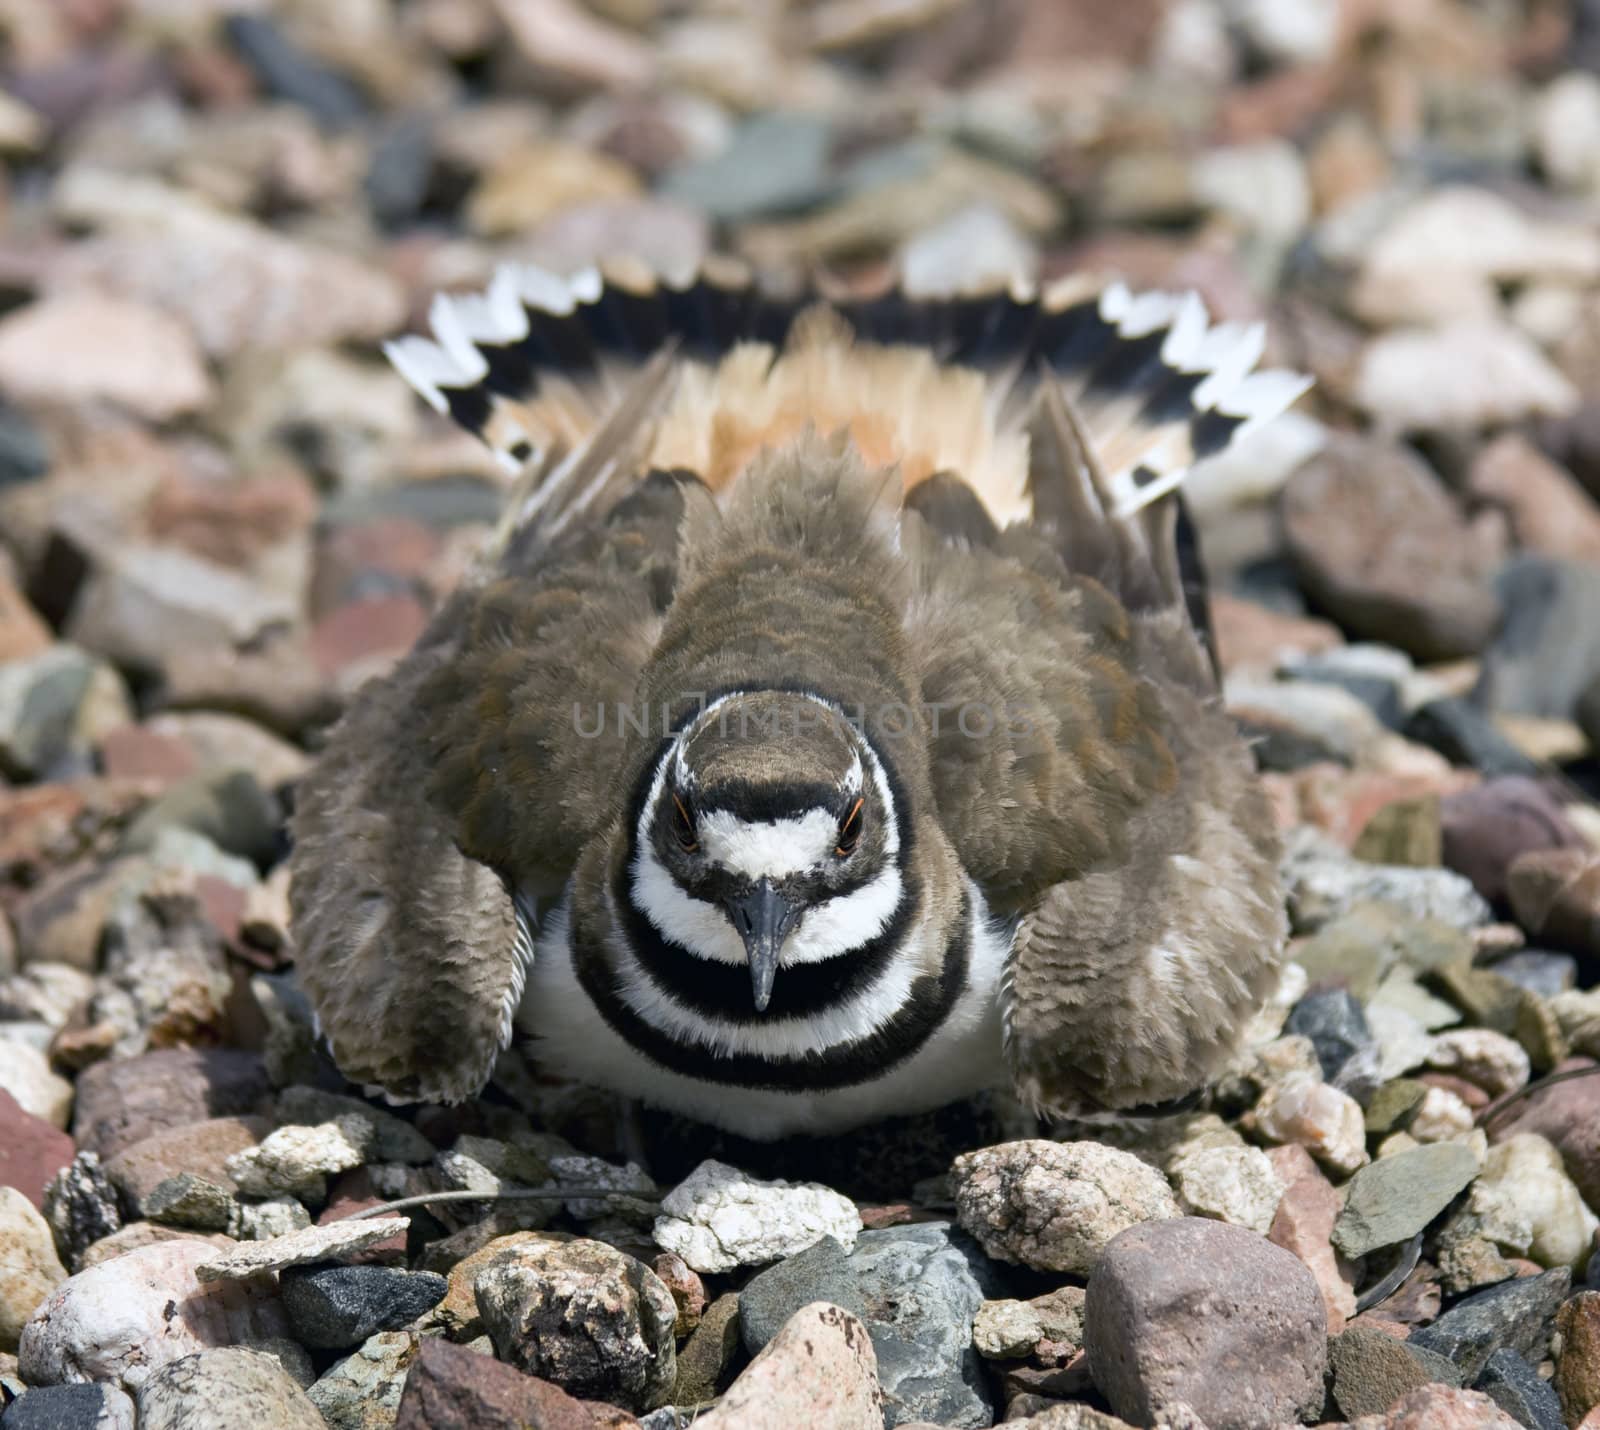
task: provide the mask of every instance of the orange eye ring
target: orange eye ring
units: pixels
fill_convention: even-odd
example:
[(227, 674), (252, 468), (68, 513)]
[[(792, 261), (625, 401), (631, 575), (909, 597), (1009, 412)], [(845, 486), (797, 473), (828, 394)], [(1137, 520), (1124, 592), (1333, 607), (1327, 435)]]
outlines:
[(844, 858), (853, 853), (858, 846), (863, 822), (861, 816), (864, 805), (864, 797), (859, 797), (841, 824), (835, 852), (837, 857)]
[(678, 795), (674, 791), (672, 798), (676, 810), (677, 818), (674, 823), (674, 835), (681, 850), (686, 853), (694, 853), (699, 846), (693, 817)]

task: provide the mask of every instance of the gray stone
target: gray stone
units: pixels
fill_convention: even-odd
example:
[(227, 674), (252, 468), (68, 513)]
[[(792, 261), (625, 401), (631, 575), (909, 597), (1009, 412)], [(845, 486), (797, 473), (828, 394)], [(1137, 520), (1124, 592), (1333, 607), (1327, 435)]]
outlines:
[(1426, 703), (1413, 712), (1402, 732), (1407, 739), (1434, 749), (1455, 764), (1468, 766), (1488, 776), (1524, 775), (1536, 776), (1541, 773), (1539, 766), (1498, 730), (1485, 712), (1471, 701), (1457, 697), (1444, 697)]
[(373, 1336), (357, 1350), (337, 1361), (306, 1392), (330, 1430), (392, 1430), (408, 1372), (417, 1355), (419, 1338), (410, 1332), (386, 1332)]
[(829, 121), (812, 115), (779, 112), (753, 117), (736, 132), (730, 144), (713, 157), (686, 165), (664, 176), (661, 192), (701, 210), (716, 220), (738, 221), (804, 206), (819, 199), (833, 187), (829, 177), (829, 151), (833, 140)]
[(1551, 1385), (1524, 1356), (1509, 1348), (1500, 1348), (1490, 1356), (1475, 1386), (1528, 1430), (1566, 1430), (1559, 1399)]
[(1337, 1084), (1341, 1071), (1350, 1060), (1368, 1049), (1373, 1041), (1361, 1004), (1346, 989), (1318, 989), (1306, 994), (1291, 1010), (1284, 1028), (1285, 1033), (1305, 1036), (1311, 1039), (1325, 1081)]
[(1492, 921), (1492, 909), (1466, 878), (1443, 869), (1370, 864), (1320, 844), (1308, 850), (1300, 850), (1284, 864), (1291, 920), (1297, 933), (1312, 933), (1364, 903), (1397, 904), (1415, 919), (1433, 919), (1462, 930), (1471, 930)]
[(68, 645), (54, 645), (28, 660), (13, 660), (0, 667), (0, 773), (21, 780), (42, 778), (71, 758), (86, 755), (86, 743), (80, 730), (80, 710), (91, 697), (94, 684), (109, 678), (118, 691), (121, 686), (114, 675), (84, 652)]
[(90, 1246), (120, 1229), (123, 1224), (117, 1192), (97, 1155), (88, 1150), (78, 1152), (71, 1163), (53, 1177), (44, 1192), (43, 1210), (68, 1269), (79, 1270), (81, 1256)]
[(1331, 1394), (1340, 1413), (1351, 1421), (1361, 1416), (1383, 1414), (1407, 1394), (1422, 1385), (1437, 1382), (1459, 1387), (1462, 1382), (1461, 1370), (1444, 1357), (1369, 1327), (1354, 1326), (1329, 1340)]
[(292, 1330), (300, 1343), (313, 1349), (347, 1349), (360, 1344), (377, 1332), (401, 1329), (441, 1301), (449, 1284), (445, 1277), (425, 1271), (412, 1272), (376, 1265), (298, 1267), (284, 1272), (280, 1278), (280, 1290)]
[(6, 1430), (135, 1430), (135, 1407), (132, 1398), (113, 1385), (83, 1384), (33, 1387), (0, 1414), (0, 1425)]
[(322, 1420), (315, 1406), (274, 1357), (235, 1346), (199, 1352), (165, 1364), (144, 1382), (137, 1393), (140, 1430), (257, 1430), (321, 1430)]
[(968, 1237), (944, 1223), (926, 1223), (863, 1232), (851, 1254), (830, 1237), (759, 1275), (740, 1292), (739, 1318), (744, 1347), (754, 1355), (771, 1341), (791, 1315), (810, 1302), (825, 1301), (850, 1311), (865, 1323), (875, 1349), (888, 1426), (922, 1420), (953, 1426), (984, 1426), (992, 1423), (995, 1409), (979, 1355), (972, 1344), (974, 1317), (985, 1300), (1004, 1294), (995, 1269)]
[(1536, 1276), (1503, 1283), (1465, 1298), (1430, 1325), (1413, 1332), (1409, 1343), (1443, 1354), (1462, 1369), (1464, 1382), (1474, 1382), (1483, 1371), (1494, 1351), (1507, 1347), (1533, 1359), (1542, 1358), (1549, 1344), (1554, 1317), (1571, 1284), (1571, 1272), (1563, 1266)]
[(147, 1219), (156, 1223), (203, 1231), (228, 1231), (236, 1216), (236, 1201), (227, 1189), (203, 1177), (185, 1172), (162, 1180), (140, 1204), (140, 1212)]
[(1565, 719), (1574, 718), (1579, 700), (1600, 671), (1600, 626), (1593, 614), (1600, 606), (1600, 566), (1525, 555), (1508, 562), (1495, 581), (1506, 610), (1506, 619), (1486, 653), (1474, 699), (1491, 711)]
[(409, 1229), (410, 1219), (402, 1215), (357, 1219), (348, 1219), (299, 1229), (271, 1239), (247, 1243), (208, 1257), (195, 1268), (200, 1282), (247, 1279), (259, 1273), (341, 1258), (359, 1252)]
[(1490, 967), (1493, 972), (1542, 998), (1549, 999), (1576, 987), (1577, 961), (1572, 955), (1531, 948), (1517, 951), (1495, 961)]
[(1150, 1425), (1181, 1404), (1207, 1426), (1257, 1430), (1310, 1416), (1322, 1406), (1326, 1357), (1326, 1309), (1314, 1276), (1298, 1258), (1249, 1230), (1212, 1220), (1186, 1217), (1134, 1226), (1109, 1244), (1090, 1277), (1085, 1310), (1085, 1348), (1093, 1381), (1116, 1413), (1135, 1424)]
[(1332, 1233), (1333, 1244), (1345, 1255), (1352, 1258), (1407, 1240), (1428, 1225), (1477, 1175), (1478, 1161), (1470, 1149), (1458, 1143), (1440, 1143), (1412, 1148), (1380, 1159), (1357, 1172), (1349, 1185), (1346, 1202)]
[(140, 852), (154, 847), (162, 831), (173, 826), (202, 835), (218, 848), (260, 865), (274, 857), (283, 813), (276, 798), (261, 787), (250, 770), (224, 768), (200, 772), (175, 784), (141, 812), (128, 829), (122, 846), (126, 852)]

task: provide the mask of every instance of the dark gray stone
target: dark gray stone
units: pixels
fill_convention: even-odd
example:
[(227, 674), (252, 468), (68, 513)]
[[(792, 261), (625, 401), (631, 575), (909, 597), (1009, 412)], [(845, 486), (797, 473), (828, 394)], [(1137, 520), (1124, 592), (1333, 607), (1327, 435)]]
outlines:
[(1500, 631), (1483, 656), (1482, 671), (1472, 699), (1491, 711), (1564, 719), (1574, 719), (1580, 699), (1600, 671), (1600, 622), (1594, 619), (1600, 604), (1600, 566), (1523, 555), (1507, 563), (1495, 581), (1506, 613)]
[(328, 1265), (288, 1269), (280, 1274), (280, 1290), (294, 1336), (307, 1348), (333, 1350), (353, 1348), (377, 1332), (401, 1329), (441, 1301), (449, 1285), (445, 1277), (426, 1271), (413, 1272), (376, 1265)]
[(981, 1359), (972, 1345), (972, 1320), (983, 1301), (1005, 1294), (998, 1272), (969, 1237), (946, 1223), (928, 1223), (864, 1232), (849, 1254), (831, 1237), (758, 1275), (740, 1292), (739, 1317), (744, 1346), (753, 1355), (766, 1345), (795, 1311), (816, 1300), (828, 1301), (858, 1316), (867, 1326), (877, 1358), (888, 1427), (922, 1420), (952, 1427), (983, 1427), (992, 1424), (997, 1410)]
[(89, 1246), (119, 1230), (123, 1224), (117, 1192), (96, 1153), (86, 1150), (77, 1153), (72, 1163), (58, 1172), (45, 1189), (43, 1210), (64, 1263), (71, 1270), (78, 1270), (80, 1259)]
[(1409, 1344), (1441, 1353), (1460, 1367), (1467, 1382), (1476, 1381), (1495, 1351), (1506, 1347), (1533, 1359), (1542, 1358), (1548, 1346), (1556, 1312), (1571, 1286), (1571, 1272), (1564, 1266), (1536, 1276), (1509, 1281), (1465, 1298), (1430, 1325), (1413, 1332)]
[(1508, 1348), (1502, 1348), (1491, 1355), (1474, 1388), (1486, 1394), (1508, 1414), (1529, 1430), (1566, 1430), (1559, 1399), (1554, 1389), (1525, 1357)]
[(2, 1430), (133, 1430), (135, 1417), (133, 1400), (118, 1388), (99, 1384), (68, 1384), (32, 1388), (7, 1407), (0, 1419)]
[(320, 123), (334, 128), (359, 121), (367, 111), (366, 101), (352, 82), (305, 52), (285, 36), (274, 21), (265, 15), (240, 13), (226, 17), (225, 33), (240, 55), (270, 93), (309, 111)]
[(1285, 1025), (1285, 1033), (1306, 1036), (1312, 1041), (1325, 1082), (1336, 1083), (1341, 1070), (1351, 1059), (1371, 1047), (1373, 1040), (1361, 1003), (1345, 988), (1314, 990), (1302, 998), (1291, 1011)]
[(1402, 732), (1407, 739), (1429, 746), (1454, 763), (1471, 767), (1488, 776), (1511, 775), (1538, 776), (1540, 768), (1497, 729), (1483, 710), (1466, 699), (1446, 697), (1425, 704), (1412, 713)]
[(381, 226), (391, 229), (406, 225), (416, 218), (426, 200), (434, 165), (434, 140), (432, 124), (425, 115), (411, 113), (401, 115), (384, 126), (374, 142), (363, 188), (374, 217)]
[(1406, 1394), (1428, 1383), (1442, 1383), (1459, 1387), (1463, 1381), (1459, 1368), (1443, 1356), (1369, 1327), (1353, 1326), (1329, 1341), (1332, 1397), (1341, 1415), (1348, 1419), (1384, 1413)]

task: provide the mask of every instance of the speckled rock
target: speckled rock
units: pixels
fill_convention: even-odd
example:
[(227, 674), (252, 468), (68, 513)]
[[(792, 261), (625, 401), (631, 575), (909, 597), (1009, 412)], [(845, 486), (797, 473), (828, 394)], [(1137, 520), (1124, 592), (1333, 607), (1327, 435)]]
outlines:
[(1459, 1074), (1494, 1097), (1526, 1085), (1531, 1072), (1528, 1054), (1513, 1039), (1487, 1028), (1463, 1028), (1440, 1033), (1434, 1037), (1427, 1060), (1428, 1067)]
[(763, 1182), (721, 1162), (706, 1161), (665, 1197), (653, 1231), (656, 1244), (679, 1255), (693, 1270), (704, 1273), (723, 1272), (742, 1265), (760, 1265), (798, 1253), (827, 1235), (849, 1248), (862, 1228), (854, 1203), (837, 1192), (817, 1184), (792, 1185), (786, 1182)]
[(1329, 1346), (1332, 1397), (1339, 1411), (1349, 1419), (1386, 1412), (1414, 1389), (1431, 1382), (1460, 1386), (1462, 1373), (1451, 1361), (1439, 1355), (1408, 1344), (1381, 1330), (1356, 1325), (1331, 1339)]
[(216, 1248), (202, 1241), (181, 1240), (149, 1245), (75, 1274), (60, 1285), (23, 1329), (19, 1354), (22, 1372), (31, 1384), (50, 1384), (80, 1380), (110, 1380), (134, 1391), (158, 1366), (204, 1349), (284, 1336), (288, 1329), (274, 1287), (257, 1282), (201, 1285), (195, 1268), (216, 1256)]
[(1060, 1143), (1029, 1140), (998, 1145), (957, 1157), (951, 1175), (960, 1225), (976, 1238), (991, 1257), (1040, 1269), (1085, 1274), (1091, 1270), (1108, 1241), (1127, 1228), (1143, 1222), (1179, 1216), (1179, 1206), (1166, 1180), (1158, 1171), (1126, 1152), (1090, 1142)]
[(1210, 1217), (1265, 1234), (1271, 1226), (1285, 1189), (1267, 1156), (1260, 1148), (1242, 1147), (1205, 1147), (1178, 1160), (1169, 1170), (1182, 1210), (1191, 1215)]
[(825, 1302), (799, 1308), (731, 1387), (716, 1409), (695, 1420), (699, 1430), (789, 1430), (801, 1423), (813, 1430), (879, 1430), (885, 1423), (883, 1395), (878, 1386), (874, 1346), (863, 1325), (845, 1310)]
[(1580, 1420), (1600, 1401), (1600, 1291), (1581, 1291), (1559, 1307), (1555, 1321), (1555, 1330), (1559, 1338), (1554, 1384), (1564, 1413), (1570, 1423)]
[(1518, 1423), (1481, 1392), (1430, 1383), (1408, 1393), (1385, 1414), (1365, 1416), (1352, 1423), (1351, 1430), (1519, 1430)]
[(1276, 1143), (1291, 1143), (1304, 1146), (1322, 1163), (1345, 1177), (1367, 1163), (1363, 1109), (1351, 1096), (1311, 1076), (1301, 1075), (1268, 1087), (1251, 1114), (1259, 1135)]
[(311, 1126), (285, 1125), (265, 1138), (259, 1144), (228, 1157), (225, 1168), (243, 1193), (260, 1196), (284, 1194), (319, 1203), (326, 1197), (326, 1177), (361, 1165), (373, 1136), (370, 1123), (358, 1114), (345, 1114), (330, 1122)]
[(1506, 1346), (1533, 1359), (1541, 1358), (1549, 1342), (1555, 1315), (1572, 1281), (1567, 1268), (1558, 1268), (1534, 1277), (1513, 1280), (1464, 1298), (1433, 1323), (1412, 1332), (1411, 1343), (1445, 1355), (1462, 1369), (1464, 1381), (1474, 1382), (1495, 1350)]
[(384, 1266), (359, 1265), (355, 1266), (317, 1266), (286, 1270), (280, 1277), (281, 1296), (294, 1334), (301, 1344), (313, 1349), (348, 1349), (364, 1342), (371, 1334), (403, 1328), (436, 1305), (447, 1289), (446, 1277), (424, 1271), (411, 1272)]
[(24, 1324), (67, 1274), (58, 1257), (48, 1223), (23, 1193), (9, 1186), (0, 1186), (0, 1351), (15, 1352)]
[(670, 1293), (647, 1266), (598, 1241), (577, 1240), (561, 1244), (523, 1243), (490, 1262), (475, 1276), (474, 1289), (485, 1327), (500, 1358), (579, 1397), (604, 1400), (635, 1410), (650, 1410), (668, 1402), (676, 1379), (673, 1327), (677, 1310)]
[(385, 1332), (374, 1336), (349, 1355), (335, 1362), (306, 1392), (330, 1430), (392, 1430), (408, 1372), (418, 1353), (419, 1337), (409, 1332)]
[(1561, 1404), (1556, 1391), (1525, 1357), (1510, 1349), (1500, 1349), (1491, 1356), (1477, 1382), (1477, 1388), (1487, 1395), (1504, 1411), (1529, 1430), (1565, 1430)]
[(1108, 1245), (1090, 1277), (1085, 1311), (1086, 1349), (1093, 1380), (1118, 1414), (1140, 1425), (1154, 1422), (1165, 1409), (1182, 1401), (1207, 1425), (1268, 1428), (1320, 1409), (1326, 1360), (1326, 1319), (1321, 1295), (1310, 1272), (1297, 1258), (1245, 1229), (1194, 1217), (1136, 1225)]
[(246, 1425), (253, 1430), (322, 1430), (322, 1418), (304, 1392), (271, 1356), (248, 1350), (230, 1347), (206, 1350), (164, 1364), (140, 1385), (137, 1398), (140, 1430), (238, 1430)]
[(815, 1300), (827, 1300), (859, 1317), (872, 1337), (889, 1426), (920, 1419), (966, 1428), (991, 1422), (994, 1410), (980, 1361), (972, 1345), (974, 1320), (980, 1306), (1002, 1289), (994, 1269), (967, 1237), (943, 1223), (923, 1223), (864, 1232), (850, 1254), (830, 1238), (760, 1274), (740, 1291), (740, 1328), (746, 1349), (754, 1354), (767, 1344), (797, 1309)]
[(1081, 1350), (1083, 1342), (1083, 1322), (1086, 1291), (1081, 1287), (1067, 1286), (1028, 1301), (1006, 1299), (986, 1301), (974, 1316), (973, 1342), (979, 1353), (990, 1359), (1013, 1359), (1033, 1354), (1039, 1342), (1048, 1341), (1059, 1347)]
[(82, 1383), (66, 1385), (33, 1387), (6, 1409), (0, 1419), (6, 1430), (135, 1430), (136, 1412), (134, 1401), (127, 1393), (112, 1385)]

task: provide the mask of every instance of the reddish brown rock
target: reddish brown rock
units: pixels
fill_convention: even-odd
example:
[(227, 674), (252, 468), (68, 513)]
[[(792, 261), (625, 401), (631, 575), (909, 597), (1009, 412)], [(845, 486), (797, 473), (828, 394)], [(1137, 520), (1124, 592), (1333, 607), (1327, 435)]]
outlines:
[(72, 1161), (75, 1151), (72, 1137), (45, 1121), (25, 1111), (8, 1092), (0, 1087), (0, 1185), (13, 1187), (20, 1191), (38, 1208), (42, 1208), (44, 1187), (56, 1173)]
[(190, 477), (171, 476), (158, 486), (144, 512), (146, 532), (157, 541), (169, 542), (224, 566), (247, 567), (275, 544), (310, 527), (316, 512), (316, 497), (307, 480), (297, 472), (284, 470), (236, 481), (204, 481)]
[(664, 1252), (652, 1259), (651, 1268), (671, 1293), (678, 1311), (673, 1334), (680, 1340), (691, 1333), (699, 1323), (707, 1301), (706, 1288), (701, 1278), (676, 1253)]
[(114, 1062), (100, 1063), (86, 1070), (78, 1081), (73, 1131), (80, 1149), (93, 1150), (106, 1161), (130, 1145), (159, 1132), (212, 1118), (263, 1114), (271, 1108), (271, 1096), (264, 1066), (259, 1055), (238, 1050), (210, 1049), (206, 1050), (165, 1050)]
[(208, 1119), (159, 1131), (124, 1147), (106, 1162), (106, 1172), (129, 1207), (137, 1209), (162, 1181), (183, 1173), (191, 1173), (232, 1192), (236, 1187), (224, 1164), (229, 1156), (254, 1146), (273, 1128), (269, 1120), (258, 1117), (229, 1117)]
[(1583, 561), (1600, 561), (1600, 507), (1568, 472), (1544, 455), (1520, 434), (1510, 433), (1489, 444), (1475, 459), (1468, 480), (1468, 492), (1480, 501), (1506, 513), (1517, 546), (1548, 556)]
[(1600, 953), (1600, 854), (1591, 849), (1563, 848), (1526, 853), (1515, 861), (1507, 874), (1507, 894), (1518, 922), (1531, 937), (1547, 944), (1590, 955)]
[(407, 1374), (393, 1430), (623, 1430), (638, 1423), (634, 1417), (612, 1407), (577, 1400), (553, 1384), (525, 1374), (488, 1356), (434, 1336), (421, 1339), (417, 1357)]
[(1560, 1338), (1554, 1383), (1561, 1400), (1563, 1412), (1569, 1424), (1579, 1421), (1600, 1403), (1600, 1292), (1581, 1291), (1562, 1304), (1556, 1315), (1556, 1330)]
[(409, 595), (394, 595), (351, 601), (318, 620), (311, 634), (311, 652), (318, 670), (327, 678), (349, 676), (354, 667), (362, 677), (381, 670), (383, 664), (407, 652), (426, 626), (427, 616), (420, 602)]
[(1344, 644), (1338, 629), (1326, 621), (1285, 615), (1238, 597), (1219, 592), (1212, 599), (1212, 618), (1219, 657), (1225, 673), (1243, 669), (1272, 670), (1282, 664), (1286, 656), (1312, 654)]
[(110, 777), (146, 779), (164, 784), (171, 783), (195, 773), (198, 767), (192, 753), (179, 741), (156, 733), (140, 725), (128, 724), (111, 731), (100, 741), (100, 757), (105, 773)]
[(1331, 1233), (1342, 1206), (1340, 1195), (1315, 1164), (1309, 1152), (1300, 1145), (1290, 1145), (1269, 1149), (1267, 1156), (1286, 1189), (1267, 1235), (1269, 1240), (1298, 1257), (1313, 1274), (1326, 1307), (1328, 1334), (1337, 1334), (1356, 1312), (1355, 1286), (1359, 1278), (1359, 1267), (1337, 1254), (1331, 1243)]
[(1440, 802), (1444, 866), (1466, 876), (1486, 899), (1497, 903), (1506, 897), (1509, 867), (1522, 855), (1541, 850), (1588, 848), (1586, 842), (1563, 814), (1561, 801), (1541, 782), (1520, 775), (1489, 780), (1480, 786), (1448, 795)]

